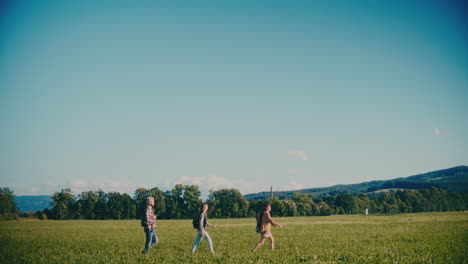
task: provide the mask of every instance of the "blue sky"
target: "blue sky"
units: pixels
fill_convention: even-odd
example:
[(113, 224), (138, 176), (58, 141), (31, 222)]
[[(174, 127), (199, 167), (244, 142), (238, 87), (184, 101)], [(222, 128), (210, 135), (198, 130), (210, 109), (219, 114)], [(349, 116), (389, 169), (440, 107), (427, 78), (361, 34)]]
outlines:
[(131, 193), (138, 187), (157, 187), (168, 191), (175, 183), (198, 184), (206, 196), (208, 189), (237, 188), (244, 194), (270, 189), (288, 190), (402, 177), (455, 166), (468, 164), (468, 34), (462, 1), (236, 1), (229, 3), (214, 1), (77, 1), (11, 1), (1, 7), (0, 41), (0, 186), (8, 186), (18, 195), (50, 194), (68, 186), (76, 193), (98, 189)]

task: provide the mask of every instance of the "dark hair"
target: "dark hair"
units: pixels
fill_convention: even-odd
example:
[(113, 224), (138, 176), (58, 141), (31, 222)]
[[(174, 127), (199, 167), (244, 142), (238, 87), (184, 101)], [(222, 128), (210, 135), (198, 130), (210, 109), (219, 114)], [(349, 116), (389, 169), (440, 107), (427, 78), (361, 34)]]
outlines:
[(271, 206), (271, 204), (270, 203), (266, 203), (263, 208), (266, 209), (267, 206)]
[(202, 203), (200, 209), (200, 214), (203, 210), (204, 205), (208, 205), (208, 203), (204, 202), (206, 203)]

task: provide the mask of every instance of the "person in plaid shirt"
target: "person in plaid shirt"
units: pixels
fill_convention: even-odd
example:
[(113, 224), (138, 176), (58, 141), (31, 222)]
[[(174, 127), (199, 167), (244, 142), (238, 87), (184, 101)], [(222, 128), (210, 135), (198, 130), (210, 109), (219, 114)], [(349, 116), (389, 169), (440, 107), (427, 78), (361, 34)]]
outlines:
[(145, 249), (142, 252), (142, 254), (148, 254), (150, 250), (158, 241), (158, 239), (156, 231), (156, 216), (153, 211), (153, 207), (155, 202), (153, 197), (148, 197), (146, 201), (147, 205), (143, 226), (146, 237)]

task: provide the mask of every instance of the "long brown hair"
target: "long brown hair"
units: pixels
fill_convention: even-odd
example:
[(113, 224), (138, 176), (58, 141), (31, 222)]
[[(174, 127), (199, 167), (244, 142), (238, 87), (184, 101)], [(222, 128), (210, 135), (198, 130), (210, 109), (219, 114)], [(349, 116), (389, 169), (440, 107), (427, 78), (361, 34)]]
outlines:
[(204, 205), (207, 205), (208, 207), (208, 203), (204, 202), (206, 203), (202, 203), (199, 211), (201, 214), (203, 211)]

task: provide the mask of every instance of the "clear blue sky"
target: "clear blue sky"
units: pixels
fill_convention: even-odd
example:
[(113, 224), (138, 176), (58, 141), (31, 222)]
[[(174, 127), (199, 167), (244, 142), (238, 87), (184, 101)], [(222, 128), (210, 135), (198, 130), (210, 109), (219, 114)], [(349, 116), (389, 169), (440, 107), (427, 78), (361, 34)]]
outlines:
[(67, 186), (76, 192), (99, 189), (132, 193), (138, 187), (155, 187), (168, 191), (175, 183), (198, 184), (206, 196), (208, 189), (237, 187), (243, 194), (268, 190), (271, 184), (275, 190), (288, 190), (402, 177), (455, 166), (468, 164), (468, 27), (461, 1), (326, 1), (141, 1), (10, 1), (1, 5), (0, 42), (0, 186), (12, 188), (17, 195), (50, 194)]

